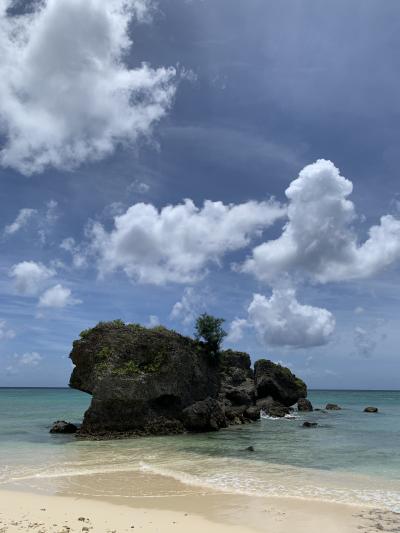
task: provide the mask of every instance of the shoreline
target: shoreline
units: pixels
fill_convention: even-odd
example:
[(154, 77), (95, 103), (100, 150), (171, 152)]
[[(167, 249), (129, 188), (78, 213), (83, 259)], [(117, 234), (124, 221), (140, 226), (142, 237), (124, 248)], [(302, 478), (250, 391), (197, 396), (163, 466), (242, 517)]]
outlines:
[[(96, 532), (105, 533), (130, 531), (134, 529), (146, 532), (166, 531), (199, 533), (206, 531), (210, 533), (226, 533), (230, 532), (245, 533), (265, 532), (272, 533), (322, 533), (358, 533), (362, 530), (369, 531), (397, 531), (400, 526), (400, 514), (371, 507), (309, 499), (280, 496), (249, 496), (190, 487), (171, 478), (147, 474), (138, 477), (127, 473), (125, 479), (126, 487), (121, 487), (118, 495), (112, 485), (108, 495), (97, 496), (90, 494), (90, 488), (100, 483), (107, 484), (107, 476), (88, 475), (75, 480), (54, 494), (46, 493), (45, 489), (13, 486), (0, 490), (0, 532), (33, 531), (40, 533)], [(141, 489), (133, 496), (124, 495), (125, 488), (138, 483), (147, 496), (140, 495)], [(160, 495), (160, 483), (169, 488), (171, 493)]]

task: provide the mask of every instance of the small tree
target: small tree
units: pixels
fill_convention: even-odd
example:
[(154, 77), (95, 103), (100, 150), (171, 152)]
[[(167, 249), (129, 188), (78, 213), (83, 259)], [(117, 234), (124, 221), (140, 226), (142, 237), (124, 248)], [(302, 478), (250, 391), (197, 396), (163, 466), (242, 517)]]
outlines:
[(214, 355), (218, 355), (223, 338), (228, 334), (223, 330), (222, 325), (225, 321), (224, 319), (214, 317), (205, 313), (204, 313), (197, 318), (195, 326), (195, 336), (197, 340), (203, 339), (206, 343), (208, 350)]

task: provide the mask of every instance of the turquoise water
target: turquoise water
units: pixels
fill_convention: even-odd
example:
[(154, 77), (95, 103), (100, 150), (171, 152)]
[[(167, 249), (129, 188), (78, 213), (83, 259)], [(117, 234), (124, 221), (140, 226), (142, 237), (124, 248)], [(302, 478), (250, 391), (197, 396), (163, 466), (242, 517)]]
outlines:
[[(400, 391), (311, 391), (309, 396), (315, 407), (322, 407), (329, 402), (337, 403), (343, 407), (341, 411), (302, 413), (294, 413), (296, 418), (279, 420), (265, 419), (253, 424), (233, 427), (216, 433), (95, 442), (79, 441), (72, 436), (50, 435), (48, 431), (51, 422), (58, 419), (79, 422), (90, 401), (90, 396), (68, 389), (0, 389), (0, 484), (36, 487), (39, 481), (51, 490), (60, 490), (60, 485), (91, 474), (105, 475), (130, 472), (151, 472), (172, 477), (189, 485), (259, 495), (282, 495), (312, 497), (345, 502), (378, 504), (400, 512)], [(364, 414), (363, 409), (367, 404), (379, 407), (379, 414)], [(317, 421), (319, 426), (314, 429), (302, 428), (303, 420)], [(249, 452), (244, 449), (252, 444), (256, 452)]]

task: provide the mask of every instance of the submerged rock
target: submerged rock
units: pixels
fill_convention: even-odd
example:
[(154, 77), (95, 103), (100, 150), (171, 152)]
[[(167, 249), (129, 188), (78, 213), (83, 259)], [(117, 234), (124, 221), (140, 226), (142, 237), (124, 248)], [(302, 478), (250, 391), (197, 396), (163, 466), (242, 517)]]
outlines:
[(364, 412), (369, 413), (376, 413), (378, 412), (378, 408), (376, 407), (369, 406), (364, 409)]
[(325, 408), (327, 410), (341, 410), (342, 408), (336, 404), (330, 403), (328, 403)]
[(50, 429), (50, 433), (58, 433), (69, 434), (76, 433), (78, 429), (77, 426), (71, 423), (64, 421), (55, 421)]
[(318, 426), (318, 423), (315, 422), (305, 421), (302, 426), (308, 428), (314, 428)]
[(297, 405), (298, 407), (298, 411), (302, 411), (309, 412), (313, 411), (313, 407), (311, 403), (308, 399), (304, 398), (300, 398), (298, 401)]
[(81, 338), (74, 342), (70, 358), (75, 366), (70, 379), (70, 387), (92, 394), (92, 402), (85, 414), (79, 435), (97, 438), (117, 436), (180, 433), (186, 431), (214, 431), (232, 424), (241, 424), (257, 420), (262, 409), (272, 416), (285, 416), (289, 411), (289, 407), (307, 395), (306, 385), (288, 369), (267, 360), (258, 361), (252, 371), (250, 356), (246, 353), (230, 350), (222, 351), (217, 358), (208, 352), (204, 344), (162, 327), (146, 328), (136, 324), (125, 325), (121, 320), (99, 324), (93, 328), (81, 333)]
[(246, 451), (254, 452), (255, 450), (256, 449), (252, 446), (248, 446), (245, 450)]

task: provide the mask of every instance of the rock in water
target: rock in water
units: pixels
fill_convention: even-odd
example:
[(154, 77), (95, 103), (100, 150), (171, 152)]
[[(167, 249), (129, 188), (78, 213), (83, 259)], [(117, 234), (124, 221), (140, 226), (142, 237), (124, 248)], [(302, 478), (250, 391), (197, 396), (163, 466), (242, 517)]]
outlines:
[(256, 449), (252, 446), (248, 446), (245, 450), (246, 451), (254, 452), (255, 450)]
[(311, 403), (308, 399), (304, 398), (300, 398), (298, 401), (297, 405), (298, 407), (298, 411), (304, 411), (308, 412), (313, 411), (313, 407)]
[(341, 410), (341, 407), (336, 404), (328, 403), (325, 408), (327, 410)]
[(119, 320), (101, 324), (81, 333), (81, 339), (74, 342), (70, 358), (75, 366), (70, 379), (70, 387), (92, 394), (92, 402), (85, 414), (79, 435), (97, 438), (116, 436), (178, 433), (186, 431), (214, 431), (232, 424), (241, 424), (259, 419), (260, 408), (265, 408), (273, 416), (286, 416), (289, 407), (307, 395), (306, 385), (286, 368), (265, 360), (258, 361), (255, 366), (255, 374), (251, 367), (250, 355), (230, 350), (222, 351), (218, 357), (210, 355), (204, 344), (162, 327), (146, 328), (136, 324), (127, 325)]
[(315, 422), (312, 422), (306, 421), (303, 423), (303, 427), (309, 428), (313, 428), (318, 426), (319, 425)]
[(222, 404), (213, 398), (207, 398), (207, 399), (196, 402), (183, 410), (183, 423), (186, 429), (193, 431), (214, 431), (227, 426), (224, 409)]
[(69, 434), (76, 433), (78, 429), (77, 426), (71, 423), (64, 421), (55, 421), (50, 429), (50, 433), (58, 433)]
[(364, 412), (369, 413), (376, 413), (378, 412), (378, 408), (376, 407), (369, 406), (364, 409)]

